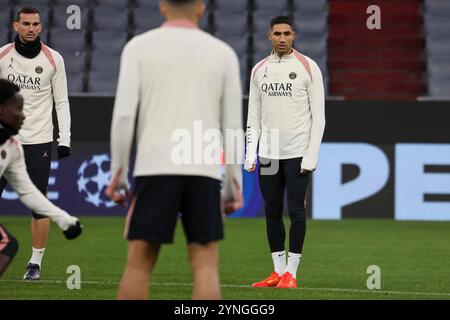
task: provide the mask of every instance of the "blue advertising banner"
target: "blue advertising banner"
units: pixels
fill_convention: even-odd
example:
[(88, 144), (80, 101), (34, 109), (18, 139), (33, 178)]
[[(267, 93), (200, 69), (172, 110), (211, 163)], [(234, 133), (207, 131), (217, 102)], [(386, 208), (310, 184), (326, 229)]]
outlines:
[[(427, 220), (450, 221), (450, 133), (447, 122), (450, 117), (450, 102), (390, 102), (368, 101), (327, 101), (326, 106), (327, 123), (318, 161), (318, 169), (311, 177), (307, 195), (306, 214), (313, 219), (384, 218), (400, 220)], [(70, 97), (72, 118), (73, 155), (61, 161), (53, 161), (48, 192), (49, 200), (75, 215), (125, 215), (126, 209), (118, 206), (105, 197), (104, 192), (110, 176), (109, 139), (110, 127), (114, 97)], [(234, 213), (231, 217), (247, 217), (264, 216), (264, 207), (259, 188), (258, 175), (244, 172), (244, 208)], [(7, 187), (0, 200), (0, 215), (30, 215), (29, 210), (22, 205), (14, 192)], [(247, 119), (245, 107), (243, 118)], [(286, 199), (284, 212), (287, 213)]]
[[(110, 178), (110, 162), (109, 145), (105, 143), (79, 143), (73, 145), (73, 155), (60, 161), (52, 160), (48, 191), (48, 197), (53, 203), (74, 215), (103, 215), (107, 216), (116, 215), (122, 215), (126, 214), (126, 209), (119, 206), (107, 198), (104, 193), (105, 189)], [(245, 207), (234, 213), (233, 217), (250, 217), (263, 214), (262, 209), (262, 202), (257, 181), (257, 175), (244, 172), (244, 199)], [(29, 215), (30, 211), (22, 205), (16, 193), (8, 185), (0, 200), (0, 215)], [(133, 180), (131, 171), (128, 178), (131, 186)]]
[[(381, 145), (362, 143), (324, 142), (321, 148), (318, 164), (318, 170), (312, 175), (307, 200), (307, 215), (313, 219), (374, 218), (387, 218), (399, 220), (450, 220), (450, 144), (404, 143)], [(104, 192), (110, 177), (110, 165), (109, 144), (102, 143), (78, 143), (73, 146), (74, 152), (72, 156), (60, 161), (53, 161), (48, 192), (48, 198), (57, 205), (75, 215), (125, 215), (126, 209), (117, 205), (105, 196)], [(244, 171), (244, 208), (234, 213), (231, 217), (247, 217), (264, 216), (264, 207), (259, 187), (258, 174)], [(29, 210), (22, 205), (13, 191), (7, 188), (3, 193), (0, 203), (0, 214), (10, 214), (30, 215)], [(133, 181), (130, 172), (129, 179), (131, 186)], [(285, 200), (285, 213), (287, 208)]]

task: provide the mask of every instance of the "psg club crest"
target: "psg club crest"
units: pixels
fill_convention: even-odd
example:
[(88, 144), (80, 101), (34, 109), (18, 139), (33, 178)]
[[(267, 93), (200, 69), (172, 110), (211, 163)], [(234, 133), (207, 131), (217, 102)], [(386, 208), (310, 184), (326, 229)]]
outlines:
[(41, 74), (43, 72), (43, 68), (41, 66), (37, 66), (35, 70), (35, 71), (37, 74)]
[(297, 75), (295, 72), (291, 72), (289, 75), (289, 78), (293, 80), (296, 79)]
[(7, 154), (5, 150), (2, 150), (1, 153), (1, 158), (4, 159), (6, 158)]

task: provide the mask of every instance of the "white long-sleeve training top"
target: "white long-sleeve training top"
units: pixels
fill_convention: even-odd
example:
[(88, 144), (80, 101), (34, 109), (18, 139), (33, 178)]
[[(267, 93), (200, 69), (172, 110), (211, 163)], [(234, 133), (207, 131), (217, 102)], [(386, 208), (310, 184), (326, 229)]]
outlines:
[(303, 157), (301, 168), (312, 171), (316, 168), (320, 144), (323, 136), (325, 124), (325, 108), (323, 80), (320, 69), (313, 60), (293, 49), (292, 54), (284, 55), (280, 58), (274, 53), (254, 66), (251, 74), (247, 126), (247, 146), (245, 168), (249, 167), (256, 162), (257, 154), (261, 157), (273, 159), (286, 159)]
[(233, 153), (238, 160), (226, 166), (226, 174), (228, 178), (235, 178), (242, 188), (241, 164), (244, 156), (244, 139), (242, 129), (242, 93), (238, 57), (230, 46), (197, 28), (195, 24), (182, 20), (165, 23), (162, 27), (151, 30), (132, 39), (123, 49), (111, 131), (112, 175), (116, 174), (120, 168), (127, 170), (136, 117), (137, 115), (137, 151), (134, 172), (134, 176), (161, 175), (196, 175), (222, 180), (222, 171), (219, 152), (215, 154), (216, 163), (209, 163), (201, 156), (208, 155), (211, 150), (213, 131), (224, 132), (228, 129), (241, 131), (241, 141), (232, 146), (223, 142), (225, 157)]
[(41, 215), (48, 216), (63, 230), (67, 230), (69, 226), (74, 225), (77, 219), (53, 204), (37, 189), (30, 179), (27, 172), (21, 143), (13, 136), (0, 146), (0, 177), (4, 176), (10, 185), (19, 196), (23, 204), (33, 211)]
[(53, 124), (52, 117), (53, 103), (55, 103), (59, 129), (59, 136), (58, 141), (59, 145), (70, 147), (71, 125), (71, 120), (64, 60), (60, 54), (42, 43), (41, 51), (35, 58), (31, 59), (24, 57), (17, 52), (15, 48), (15, 44), (11, 43), (0, 48), (0, 77), (8, 80), (14, 83), (20, 87), (20, 92), (24, 99), (24, 106), (23, 111), (26, 118), (20, 131), (17, 137), (22, 144), (36, 144), (47, 143), (53, 141)]

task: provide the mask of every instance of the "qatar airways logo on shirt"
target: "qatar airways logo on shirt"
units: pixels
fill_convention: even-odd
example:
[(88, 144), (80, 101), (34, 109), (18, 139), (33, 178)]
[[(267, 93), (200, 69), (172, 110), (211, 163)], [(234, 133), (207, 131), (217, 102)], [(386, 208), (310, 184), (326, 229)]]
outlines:
[(285, 83), (275, 82), (273, 83), (262, 83), (261, 88), (262, 92), (266, 93), (269, 97), (292, 97), (292, 83)]
[(20, 75), (8, 74), (7, 79), (12, 82), (19, 86), (22, 91), (22, 89), (27, 90), (32, 90), (37, 91), (41, 90), (41, 78), (37, 77), (32, 77), (25, 75)]

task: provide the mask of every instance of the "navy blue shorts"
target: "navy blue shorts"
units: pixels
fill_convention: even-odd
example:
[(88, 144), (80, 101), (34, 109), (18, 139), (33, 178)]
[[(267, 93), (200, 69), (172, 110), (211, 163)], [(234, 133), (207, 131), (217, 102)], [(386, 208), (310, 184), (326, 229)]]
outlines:
[[(52, 149), (52, 142), (47, 143), (28, 145), (23, 145), (24, 155), (26, 165), (28, 174), (30, 178), (33, 183), (41, 193), (45, 196), (47, 195), (48, 183), (50, 172), (51, 167)], [(7, 180), (2, 177), (0, 183), (0, 196), (7, 184)], [(38, 219), (47, 218), (47, 216), (40, 215), (32, 211), (33, 218)]]
[(181, 220), (188, 243), (196, 243), (205, 244), (223, 239), (223, 224), (220, 207), (220, 181), (215, 179), (201, 176), (162, 175), (136, 177), (133, 199), (127, 219), (126, 234), (127, 240), (145, 240), (151, 243), (161, 244), (173, 242), (174, 233), (178, 217)]

